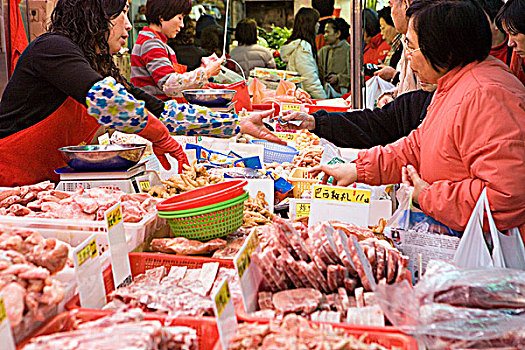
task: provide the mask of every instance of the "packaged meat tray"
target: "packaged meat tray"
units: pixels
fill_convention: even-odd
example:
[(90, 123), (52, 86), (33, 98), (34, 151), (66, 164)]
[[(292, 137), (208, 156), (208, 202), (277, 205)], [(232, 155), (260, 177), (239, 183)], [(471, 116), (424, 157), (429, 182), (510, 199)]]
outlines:
[[(52, 237), (69, 244), (74, 248), (86, 240), (93, 232), (97, 232), (96, 237), (98, 246), (103, 262), (103, 266), (107, 266), (109, 262), (109, 241), (106, 232), (106, 224), (102, 221), (92, 221), (73, 219), (54, 219), (31, 217), (21, 217), (0, 215), (0, 224), (16, 227), (29, 228), (36, 230), (46, 238)], [(128, 249), (130, 252), (136, 248), (141, 244), (149, 237), (164, 225), (166, 225), (166, 221), (160, 218), (154, 213), (150, 213), (136, 223), (131, 223), (125, 222), (124, 227)]]
[[(158, 253), (129, 253), (131, 274), (133, 278), (155, 268), (164, 267), (168, 270), (175, 266), (187, 268), (187, 270), (202, 268), (204, 264), (217, 263), (219, 269), (225, 268), (234, 270), (233, 260), (194, 257), (173, 255)], [(103, 274), (103, 278), (106, 294), (109, 296), (115, 289), (111, 267), (107, 267)], [(70, 310), (80, 308), (80, 301), (77, 294), (70, 302), (66, 304), (66, 309)], [(238, 305), (239, 309), (244, 306)], [(232, 282), (230, 279), (230, 287)]]
[[(111, 311), (83, 309), (78, 309), (71, 311), (62, 313), (54, 317), (46, 324), (35, 331), (29, 336), (17, 345), (17, 349), (21, 350), (33, 340), (34, 341), (36, 337), (52, 335), (61, 332), (68, 332), (78, 328), (87, 322), (100, 321), (99, 327), (107, 327), (127, 320), (122, 318), (116, 320), (111, 318), (112, 315), (118, 317), (117, 313), (113, 314)], [(139, 318), (143, 321), (159, 321), (165, 327), (188, 327), (196, 331), (192, 338), (196, 335), (196, 339), (192, 339), (191, 347), (188, 345), (187, 349), (201, 349), (199, 350), (213, 349), (219, 339), (216, 321), (209, 318), (203, 319), (188, 317), (179, 317), (175, 319), (169, 319), (165, 316), (157, 314), (147, 313), (142, 313)], [(175, 340), (180, 341), (182, 339), (186, 340), (187, 336), (180, 336)], [(121, 342), (115, 341), (116, 348), (121, 348)], [(133, 309), (129, 312), (137, 311), (137, 309)], [(102, 320), (105, 316), (107, 321)]]

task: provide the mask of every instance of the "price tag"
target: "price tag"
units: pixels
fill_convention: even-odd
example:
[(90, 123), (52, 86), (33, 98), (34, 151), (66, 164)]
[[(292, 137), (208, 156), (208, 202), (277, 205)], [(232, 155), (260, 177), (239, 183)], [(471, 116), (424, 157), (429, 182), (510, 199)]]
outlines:
[(281, 113), (285, 111), (291, 110), (292, 111), (303, 111), (304, 107), (300, 104), (288, 103), (281, 103), (281, 105), (280, 107)]
[(122, 209), (120, 203), (117, 203), (105, 211), (104, 215), (107, 224), (108, 232), (109, 245), (111, 257), (111, 261), (114, 283), (117, 288), (125, 286), (130, 284), (132, 280), (125, 234), (122, 213)]
[(75, 270), (78, 286), (81, 306), (85, 308), (95, 308), (99, 309), (106, 304), (105, 290), (103, 281), (101, 264), (95, 234), (92, 234), (88, 239), (78, 246), (73, 249), (73, 257)]
[(237, 319), (235, 315), (233, 301), (232, 302), (228, 281), (224, 280), (217, 292), (211, 297), (214, 302), (214, 310), (217, 320), (217, 325), (223, 349), (227, 349), (230, 341), (237, 331)]
[(1, 348), (7, 350), (14, 350), (16, 349), (14, 340), (11, 328), (7, 314), (2, 293), (0, 293), (0, 339), (2, 339), (2, 343)]
[(296, 203), (296, 218), (307, 217), (309, 216), (310, 210), (310, 203)]
[(296, 142), (298, 137), (298, 134), (296, 133), (278, 132), (274, 132), (275, 135), (280, 139), (287, 142)]
[(110, 145), (110, 141), (109, 134), (107, 133), (105, 133), (98, 137), (98, 141), (100, 145)]
[(249, 313), (255, 312), (257, 307), (257, 295), (260, 284), (262, 280), (262, 276), (256, 265), (251, 263), (252, 253), (260, 251), (259, 241), (259, 237), (256, 230), (252, 230), (252, 231), (245, 241), (241, 248), (234, 258), (234, 262), (239, 278), (241, 290), (245, 311)]
[(150, 190), (151, 186), (150, 182), (147, 180), (143, 181), (139, 181), (139, 185), (141, 189), (141, 191), (145, 192)]
[(367, 226), (369, 222), (371, 204), (370, 203), (371, 191), (367, 190), (361, 190), (350, 188), (314, 184), (312, 187), (312, 197), (310, 210), (309, 225), (311, 227), (315, 224), (322, 221), (339, 221), (353, 224), (361, 226)]
[(353, 203), (363, 203), (368, 204), (370, 203), (371, 191), (367, 190), (361, 190), (341, 187), (329, 186), (318, 185), (314, 185), (312, 195), (314, 199), (329, 200), (333, 200), (342, 202)]

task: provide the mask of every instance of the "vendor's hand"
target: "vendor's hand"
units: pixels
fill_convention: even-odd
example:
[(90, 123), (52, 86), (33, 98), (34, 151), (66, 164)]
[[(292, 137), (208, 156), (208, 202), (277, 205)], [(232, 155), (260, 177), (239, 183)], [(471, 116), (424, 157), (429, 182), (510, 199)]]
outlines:
[(223, 56), (217, 60), (209, 60), (206, 65), (203, 65), (208, 79), (219, 74), (221, 70), (221, 65), (225, 60), (225, 56)]
[(394, 93), (393, 91), (387, 91), (382, 94), (381, 94), (377, 100), (377, 107), (380, 108), (381, 108), (388, 103), (392, 102), (394, 99), (395, 98)]
[(306, 129), (309, 130), (315, 130), (315, 119), (312, 115), (302, 112), (287, 110), (282, 113), (281, 119), (286, 122), (293, 121), (301, 121), (302, 123), (298, 126), (288, 123), (284, 127), (285, 129), (296, 130)]
[(330, 165), (324, 165), (313, 167), (309, 172), (316, 178), (321, 172), (325, 172), (321, 183), (326, 184), (330, 176), (334, 177), (333, 178), (333, 185), (343, 186), (347, 186), (357, 181), (357, 171), (355, 163), (340, 163), (342, 164)]
[(403, 184), (414, 187), (412, 198), (414, 202), (419, 204), (419, 194), (430, 184), (421, 179), (415, 168), (411, 165), (407, 165), (407, 166), (402, 168), (402, 180)]
[(326, 77), (326, 82), (330, 83), (332, 85), (337, 85), (338, 81), (339, 83), (338, 76), (334, 74), (330, 75)]
[(384, 65), (380, 65), (378, 66), (382, 68), (374, 73), (374, 76), (377, 76), (383, 79), (384, 80), (389, 81), (394, 77), (397, 72), (395, 69), (389, 66)]
[(266, 118), (270, 117), (274, 113), (273, 109), (263, 112), (251, 113), (246, 116), (240, 118), (240, 132), (250, 135), (258, 139), (261, 139), (280, 144), (286, 145), (286, 142), (280, 139), (264, 126), (263, 121)]

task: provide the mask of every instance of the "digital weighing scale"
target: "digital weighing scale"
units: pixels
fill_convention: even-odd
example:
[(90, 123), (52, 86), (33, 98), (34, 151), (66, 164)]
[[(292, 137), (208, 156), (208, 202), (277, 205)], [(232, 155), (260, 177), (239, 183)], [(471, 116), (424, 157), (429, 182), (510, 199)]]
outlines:
[(62, 168), (56, 169), (54, 172), (60, 176), (60, 181), (57, 187), (58, 190), (67, 191), (75, 191), (77, 187), (81, 186), (87, 189), (98, 187), (109, 188), (122, 191), (128, 193), (138, 193), (146, 191), (152, 186), (161, 185), (160, 179), (155, 171), (146, 169), (146, 163), (142, 161), (129, 169), (122, 170), (102, 171), (81, 171), (75, 170), (67, 166)]

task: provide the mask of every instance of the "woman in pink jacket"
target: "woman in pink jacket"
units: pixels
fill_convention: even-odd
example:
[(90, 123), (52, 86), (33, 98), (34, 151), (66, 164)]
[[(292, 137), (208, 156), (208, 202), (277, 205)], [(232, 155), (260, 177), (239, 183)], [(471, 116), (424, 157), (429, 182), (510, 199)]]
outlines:
[(497, 228), (502, 231), (518, 227), (525, 239), (525, 88), (502, 62), (488, 55), (491, 48), (491, 33), (486, 16), (476, 0), (415, 0), (406, 12), (410, 19), (406, 42), (407, 46), (406, 53), (414, 71), (422, 82), (437, 83), (438, 87), (428, 108), (427, 116), (421, 125), (406, 137), (384, 147), (379, 146), (360, 152), (357, 160), (350, 164), (317, 167), (312, 172), (316, 173), (325, 172), (324, 180), (333, 175), (335, 184), (345, 186), (357, 181), (375, 185), (405, 182), (414, 185), (413, 199), (425, 213), (455, 230), (463, 231), (480, 194), (485, 186)]

